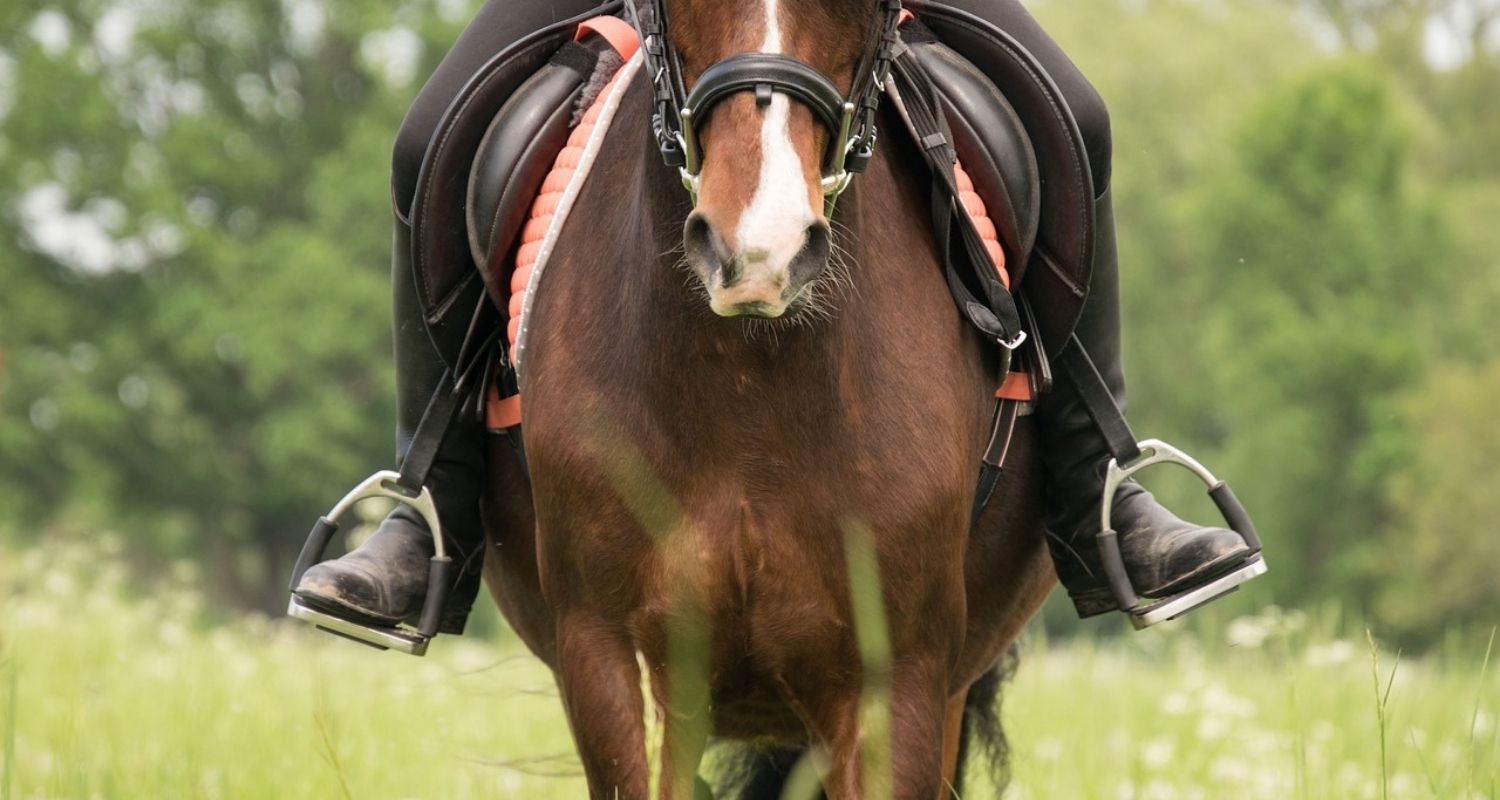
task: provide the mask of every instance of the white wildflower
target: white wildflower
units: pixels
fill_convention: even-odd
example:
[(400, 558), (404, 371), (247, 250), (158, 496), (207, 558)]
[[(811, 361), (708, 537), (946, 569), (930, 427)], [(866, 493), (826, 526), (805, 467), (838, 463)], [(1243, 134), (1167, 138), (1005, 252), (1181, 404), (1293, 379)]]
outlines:
[(1163, 713), (1171, 716), (1179, 716), (1186, 713), (1189, 709), (1190, 704), (1187, 695), (1181, 692), (1173, 692), (1164, 696), (1160, 702), (1160, 708)]
[(1033, 754), (1038, 760), (1051, 762), (1059, 760), (1064, 753), (1065, 748), (1061, 740), (1054, 737), (1045, 737), (1038, 740), (1033, 748)]
[(1148, 768), (1154, 770), (1160, 770), (1170, 765), (1175, 755), (1175, 742), (1171, 738), (1163, 736), (1151, 739), (1144, 744), (1141, 751), (1141, 761)]
[(1355, 656), (1357, 651), (1354, 645), (1346, 640), (1336, 640), (1325, 644), (1315, 644), (1308, 647), (1304, 657), (1307, 664), (1314, 667), (1325, 667), (1342, 665), (1351, 661)]

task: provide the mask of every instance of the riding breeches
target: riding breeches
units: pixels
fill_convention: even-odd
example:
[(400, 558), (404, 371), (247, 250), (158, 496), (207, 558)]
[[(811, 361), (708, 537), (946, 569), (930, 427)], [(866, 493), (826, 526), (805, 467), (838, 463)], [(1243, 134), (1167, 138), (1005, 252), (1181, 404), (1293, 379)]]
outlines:
[[(422, 88), (406, 116), (396, 140), (393, 158), (393, 189), (400, 215), (407, 216), (426, 148), (442, 116), (467, 81), (493, 55), (528, 34), (554, 22), (582, 14), (599, 4), (599, 0), (487, 0)], [(946, 5), (982, 17), (1017, 39), (1045, 67), (1070, 106), (1087, 147), (1096, 190), (1101, 195), (1109, 183), (1111, 152), (1110, 122), (1104, 102), (1074, 64), (1018, 0), (939, 0), (936, 4)]]

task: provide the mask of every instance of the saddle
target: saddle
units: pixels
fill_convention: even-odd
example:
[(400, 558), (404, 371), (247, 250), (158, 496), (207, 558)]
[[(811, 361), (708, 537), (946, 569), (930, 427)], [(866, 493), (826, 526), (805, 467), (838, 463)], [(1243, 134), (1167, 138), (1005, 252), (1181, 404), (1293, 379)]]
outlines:
[[(501, 340), (502, 360), (508, 363), (522, 309), (512, 285), (516, 258), (529, 228), (534, 236), (533, 204), (578, 126), (637, 47), (633, 28), (612, 16), (623, 4), (614, 1), (581, 18), (562, 21), (530, 36), (492, 58), (470, 80), (445, 115), (427, 151), (412, 208), (414, 276), (431, 338), (450, 371), (461, 372), (465, 343), (480, 326), (513, 329)], [(1093, 191), (1084, 142), (1060, 92), (1034, 57), (1005, 33), (961, 11), (909, 1), (919, 17), (903, 24), (900, 59), (930, 83), (942, 112), (942, 123), (962, 166), (953, 198), (962, 209), (986, 212), (993, 229), (980, 225), (1000, 249), (1008, 275), (995, 275), (988, 257), (951, 285), (958, 300), (962, 286), (981, 287), (997, 280), (1023, 300), (1042, 366), (1066, 346), (1088, 291), (1093, 245)], [(513, 425), (520, 419), (514, 406), (501, 415)]]

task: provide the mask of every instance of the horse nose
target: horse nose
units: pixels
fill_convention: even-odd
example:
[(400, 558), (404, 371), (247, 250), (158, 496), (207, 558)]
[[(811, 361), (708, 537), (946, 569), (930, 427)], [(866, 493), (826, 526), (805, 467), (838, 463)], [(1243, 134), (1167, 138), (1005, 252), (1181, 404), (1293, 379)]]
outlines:
[(807, 226), (804, 237), (804, 244), (794, 257), (790, 265), (791, 284), (799, 290), (818, 276), (828, 263), (831, 251), (831, 233), (829, 224), (824, 221), (816, 220)]
[(708, 293), (712, 310), (723, 316), (744, 316), (779, 317), (796, 301), (804, 288), (819, 275), (827, 263), (831, 248), (831, 235), (827, 222), (813, 220), (799, 232), (792, 247), (784, 246), (785, 238), (763, 243), (754, 238), (731, 245), (706, 215), (694, 211), (685, 224), (684, 241), (688, 261), (698, 273)]
[(695, 211), (687, 219), (684, 230), (685, 253), (692, 265), (707, 282), (717, 275), (722, 282), (732, 282), (730, 273), (734, 270), (734, 254), (730, 246), (705, 214)]

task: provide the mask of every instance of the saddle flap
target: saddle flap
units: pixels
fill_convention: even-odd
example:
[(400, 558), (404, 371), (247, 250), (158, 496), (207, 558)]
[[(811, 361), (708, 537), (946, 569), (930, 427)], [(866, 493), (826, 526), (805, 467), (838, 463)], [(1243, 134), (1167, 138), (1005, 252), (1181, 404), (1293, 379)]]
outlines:
[(411, 208), (413, 278), (425, 323), (438, 353), (450, 368), (455, 365), (476, 309), (484, 299), (485, 290), (472, 256), (468, 220), (469, 182), (475, 158), (495, 116), (521, 85), (543, 68), (574, 36), (580, 24), (592, 17), (617, 11), (622, 3), (616, 0), (576, 18), (563, 20), (529, 35), (495, 55), (471, 77), (448, 108), (433, 135), (423, 159)]
[[(1021, 123), (1035, 155), (1039, 188), (1037, 232), (1027, 265), (1015, 265), (1028, 274), (1020, 289), (1038, 310), (1037, 334), (1050, 355), (1057, 355), (1067, 343), (1083, 307), (1092, 271), (1095, 241), (1094, 190), (1085, 142), (1062, 94), (1040, 63), (1015, 39), (983, 19), (954, 8), (915, 0), (906, 0), (924, 25), (994, 85)], [(949, 102), (959, 95), (950, 84), (962, 74), (933, 61), (932, 78)], [(959, 125), (954, 136), (962, 140), (964, 127), (979, 129), (978, 125)], [(998, 167), (1005, 168), (1003, 157), (990, 154)], [(965, 155), (966, 163), (978, 155)]]
[(505, 302), (503, 267), (496, 263), (505, 259), (526, 218), (530, 201), (536, 195), (556, 155), (565, 144), (586, 79), (597, 57), (577, 43), (564, 47), (550, 62), (520, 86), (493, 118), (478, 149), (468, 183), (466, 227), (472, 264), (480, 270), (491, 296), (499, 305)]

